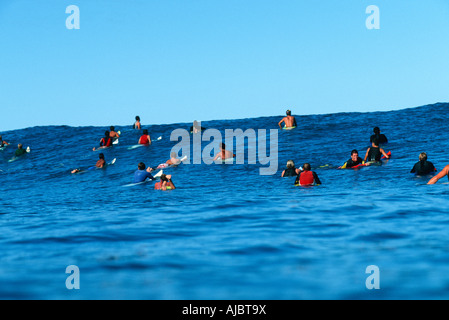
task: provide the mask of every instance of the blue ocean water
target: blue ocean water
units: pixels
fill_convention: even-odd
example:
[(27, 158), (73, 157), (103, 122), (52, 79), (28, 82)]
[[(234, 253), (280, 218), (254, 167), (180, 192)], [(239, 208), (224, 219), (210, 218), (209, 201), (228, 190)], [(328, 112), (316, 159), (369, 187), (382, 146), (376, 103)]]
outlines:
[[(91, 151), (107, 128), (54, 126), (31, 128), (1, 133), (6, 141), (31, 147), (31, 153), (10, 164), (15, 148), (11, 146), (0, 152), (0, 299), (13, 299), (449, 299), (449, 186), (446, 178), (433, 185), (425, 185), (430, 177), (416, 177), (409, 172), (423, 150), (439, 171), (447, 164), (449, 104), (441, 103), (421, 107), (388, 112), (315, 115), (297, 117), (299, 128), (289, 131), (279, 131), (279, 171), (273, 176), (259, 176), (260, 165), (201, 165), (185, 164), (164, 171), (172, 174), (177, 190), (155, 191), (152, 182), (127, 188), (140, 161), (154, 166), (167, 160), (174, 144), (169, 138), (173, 129), (190, 127), (191, 123), (146, 126), (153, 139), (162, 135), (163, 139), (148, 147), (128, 150), (138, 139), (141, 133), (128, 126), (115, 128), (123, 132), (119, 145), (104, 151), (107, 161), (117, 158), (115, 165), (81, 174), (70, 175), (70, 169), (95, 165), (99, 153)], [(381, 166), (350, 170), (337, 170), (349, 157), (355, 147), (364, 157), (374, 125), (390, 139), (384, 150), (392, 152), (393, 157)], [(323, 184), (315, 187), (294, 187), (292, 178), (280, 178), (281, 173), (290, 158), (299, 166), (309, 161)], [(250, 119), (202, 122), (203, 127), (220, 129), (276, 129), (281, 116)], [(77, 265), (80, 271), (80, 290), (68, 290), (65, 284), (68, 265)], [(380, 290), (367, 290), (365, 283), (367, 278), (366, 267), (377, 265), (380, 271)]]

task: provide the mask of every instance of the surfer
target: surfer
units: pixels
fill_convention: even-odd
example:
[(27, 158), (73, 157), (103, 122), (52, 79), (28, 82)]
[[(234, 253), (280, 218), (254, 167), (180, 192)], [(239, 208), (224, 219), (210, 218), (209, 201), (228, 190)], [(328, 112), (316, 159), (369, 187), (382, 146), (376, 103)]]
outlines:
[(220, 152), (216, 154), (216, 155), (213, 160), (214, 161), (216, 161), (218, 159), (225, 160), (230, 158), (234, 158), (236, 156), (232, 152), (225, 149), (226, 147), (224, 143), (220, 143)]
[(295, 181), (295, 186), (304, 186), (315, 185), (319, 185), (322, 183), (321, 182), (318, 176), (315, 172), (311, 171), (311, 167), (309, 163), (305, 163), (302, 168), (304, 169), (300, 172), (297, 177)]
[(178, 159), (176, 153), (177, 152), (171, 152), (171, 157), (170, 159), (166, 161), (166, 165), (167, 164), (170, 166), (176, 166), (180, 164), (181, 163), (181, 159)]
[(114, 139), (116, 139), (120, 137), (120, 136), (116, 131), (115, 133), (115, 128), (116, 127), (112, 126), (111, 125), (110, 130), (109, 136)]
[(155, 180), (151, 173), (154, 170), (150, 167), (146, 168), (146, 165), (142, 162), (141, 161), (138, 165), (138, 169), (134, 174), (134, 183), (140, 183), (145, 181), (146, 179)]
[(149, 134), (147, 129), (145, 129), (143, 130), (143, 134), (139, 139), (138, 144), (146, 145), (150, 145), (151, 143), (151, 138)]
[[(106, 164), (105, 158), (103, 153), (100, 153), (99, 155), (99, 159), (96, 163), (94, 167), (91, 167), (87, 170), (91, 170), (97, 168), (103, 168)], [(72, 174), (81, 172), (81, 169), (75, 169), (71, 171)]]
[(138, 129), (139, 131), (141, 129), (140, 118), (139, 116), (136, 116), (135, 119), (136, 120), (133, 126), (134, 129)]
[(364, 162), (362, 158), (358, 156), (358, 151), (355, 149), (351, 151), (351, 158), (341, 167), (339, 168), (351, 168), (361, 164), (364, 164)]
[(448, 180), (449, 178), (449, 165), (446, 165), (437, 175), (430, 179), (428, 183), (426, 184), (434, 184), (440, 179), (446, 176), (448, 176)]
[(384, 155), (388, 160), (389, 158), (389, 157), (382, 148), (379, 147), (379, 143), (377, 138), (374, 138), (372, 142), (372, 146), (369, 148), (368, 148), (364, 159), (365, 163), (367, 160), (372, 162), (373, 161), (377, 161), (377, 162), (381, 160), (381, 156)]
[(27, 152), (24, 148), (23, 150), (23, 146), (22, 144), (18, 144), (18, 148), (15, 152), (15, 156), (18, 157), (23, 155), (27, 153)]
[(100, 141), (100, 147), (98, 148), (93, 147), (93, 151), (97, 150), (111, 147), (112, 145), (113, 140), (112, 139), (110, 136), (110, 132), (106, 130), (105, 135)]
[(3, 141), (3, 139), (1, 135), (0, 136), (0, 147), (2, 148), (8, 145), (10, 144), (8, 143), (5, 141)]
[(379, 144), (383, 144), (388, 143), (388, 141), (387, 137), (383, 134), (379, 133), (381, 132), (378, 126), (373, 129), (374, 134), (370, 137), (370, 142), (372, 143), (374, 139), (376, 139), (377, 137), (378, 143)]
[(173, 183), (171, 179), (172, 177), (173, 176), (169, 175), (162, 174), (160, 178), (161, 178), (160, 182), (155, 183), (154, 189), (157, 190), (164, 190), (162, 191), (169, 190), (173, 190), (175, 189), (175, 185)]
[(282, 129), (283, 129), (281, 125), (283, 122), (285, 125), (284, 129), (285, 128), (292, 128), (297, 126), (296, 120), (291, 114), (291, 110), (287, 110), (286, 113), (286, 117), (283, 118), (278, 124), (281, 130)]
[(295, 164), (293, 160), (288, 160), (286, 166), (286, 168), (282, 173), (281, 177), (288, 177), (297, 176), (301, 171), (301, 170), (295, 167)]
[(202, 131), (206, 130), (206, 128), (200, 126), (198, 122), (196, 120), (193, 122), (193, 126), (190, 127), (190, 132), (196, 134), (194, 133), (198, 133)]
[(427, 160), (427, 154), (423, 151), (419, 156), (419, 160), (414, 166), (410, 172), (411, 173), (416, 173), (416, 175), (427, 175), (435, 172), (436, 170), (432, 162), (428, 161)]

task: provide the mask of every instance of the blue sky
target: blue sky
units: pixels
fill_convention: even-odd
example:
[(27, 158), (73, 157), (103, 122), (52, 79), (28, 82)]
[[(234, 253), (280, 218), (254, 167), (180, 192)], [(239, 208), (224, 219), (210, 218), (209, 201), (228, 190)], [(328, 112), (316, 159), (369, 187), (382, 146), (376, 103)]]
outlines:
[[(120, 1), (108, 0), (50, 0), (46, 1), (0, 0), (0, 104), (1, 108), (0, 131), (40, 125), (101, 126), (133, 124), (135, 115), (140, 115), (143, 124), (157, 124), (280, 115), (289, 107), (296, 115), (350, 111), (368, 111), (391, 110), (449, 101), (449, 3), (445, 0), (414, 1), (410, 0), (347, 0), (343, 2), (332, 0), (311, 1), (291, 0), (171, 0), (167, 1), (137, 0)], [(380, 8), (380, 30), (367, 30), (365, 8), (374, 4)], [(73, 4), (80, 8), (80, 30), (66, 29), (66, 7)]]

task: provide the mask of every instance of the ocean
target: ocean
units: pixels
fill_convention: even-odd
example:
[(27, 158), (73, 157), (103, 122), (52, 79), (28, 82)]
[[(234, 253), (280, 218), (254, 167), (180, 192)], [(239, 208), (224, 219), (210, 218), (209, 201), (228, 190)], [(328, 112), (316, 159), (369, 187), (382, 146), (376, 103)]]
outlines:
[[(378, 299), (449, 299), (449, 186), (446, 177), (434, 185), (427, 185), (428, 177), (417, 177), (409, 173), (423, 151), (439, 171), (448, 164), (447, 147), (448, 102), (430, 105), (387, 112), (349, 113), (297, 116), (298, 127), (293, 130), (278, 130), (278, 169), (275, 175), (260, 175), (261, 164), (184, 164), (163, 171), (172, 175), (176, 190), (155, 191), (153, 182), (130, 186), (139, 161), (153, 167), (170, 159), (170, 150), (178, 143), (169, 139), (174, 129), (187, 129), (193, 124), (143, 125), (153, 138), (163, 137), (150, 146), (129, 150), (129, 146), (136, 144), (142, 132), (129, 126), (115, 126), (122, 134), (119, 145), (103, 151), (107, 161), (117, 158), (115, 165), (78, 174), (70, 174), (71, 169), (95, 165), (99, 153), (92, 151), (108, 127), (45, 126), (2, 132), (3, 139), (13, 144), (0, 153), (0, 299), (220, 299), (225, 300)], [(349, 159), (352, 148), (363, 158), (376, 125), (390, 142), (382, 148), (392, 152), (392, 158), (379, 166), (342, 170), (336, 169)], [(282, 115), (254, 119), (203, 121), (201, 126), (217, 129), (224, 134), (225, 129), (276, 129)], [(294, 178), (281, 178), (281, 173), (290, 158), (299, 167), (308, 161), (321, 180), (322, 185), (310, 187), (294, 187)], [(68, 290), (66, 268), (73, 265), (79, 268), (79, 289)], [(368, 266), (377, 266), (379, 288), (367, 288)], [(19, 142), (30, 147), (32, 152), (13, 162), (9, 162)]]

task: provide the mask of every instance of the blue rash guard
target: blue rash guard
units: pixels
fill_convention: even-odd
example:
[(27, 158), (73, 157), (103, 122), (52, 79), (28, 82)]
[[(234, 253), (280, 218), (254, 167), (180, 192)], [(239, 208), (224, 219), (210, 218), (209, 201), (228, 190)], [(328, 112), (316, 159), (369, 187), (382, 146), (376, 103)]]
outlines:
[(148, 178), (151, 180), (155, 180), (155, 178), (150, 173), (145, 170), (137, 170), (134, 174), (134, 183), (138, 183), (143, 182)]

